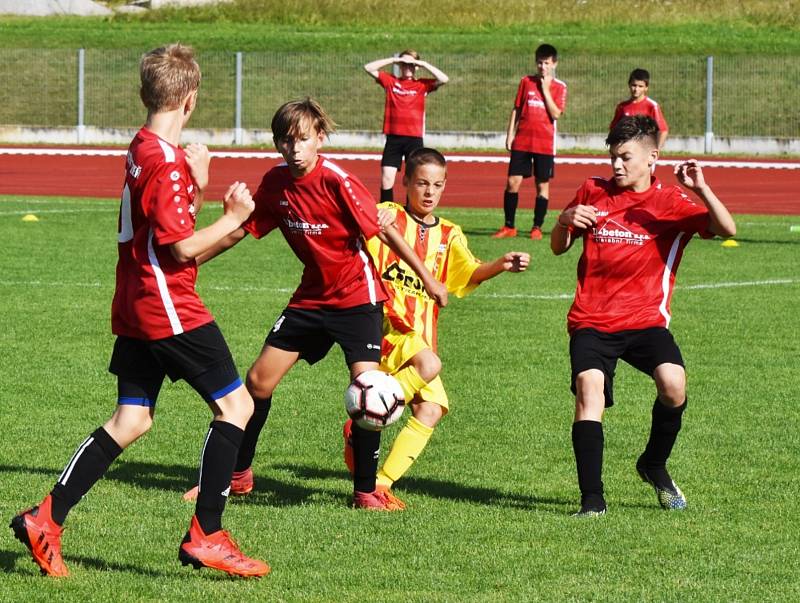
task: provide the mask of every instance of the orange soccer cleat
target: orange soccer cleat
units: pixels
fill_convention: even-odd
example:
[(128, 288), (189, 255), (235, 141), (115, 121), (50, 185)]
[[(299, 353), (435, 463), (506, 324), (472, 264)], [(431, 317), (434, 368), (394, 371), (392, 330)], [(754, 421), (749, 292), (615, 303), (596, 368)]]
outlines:
[(190, 527), (179, 549), (179, 559), (184, 566), (191, 564), (196, 570), (204, 566), (222, 571), (232, 576), (251, 577), (260, 577), (268, 574), (271, 570), (270, 566), (265, 562), (247, 557), (239, 548), (228, 532), (224, 530), (220, 530), (208, 535), (204, 533), (197, 520), (196, 516), (193, 516)]
[(352, 443), (352, 427), (353, 423), (352, 419), (348, 419), (344, 424), (343, 428), (344, 448), (344, 461), (351, 476), (354, 475), (355, 468), (354, 453)]
[(517, 229), (512, 227), (504, 226), (501, 228), (490, 237), (493, 238), (498, 239), (501, 238), (512, 238), (517, 236)]
[(533, 240), (542, 240), (543, 236), (542, 232), (540, 227), (536, 226), (535, 226), (531, 229), (530, 234), (530, 239)]
[(62, 559), (60, 538), (62, 533), (62, 528), (52, 520), (51, 511), (52, 500), (49, 494), (39, 506), (34, 507), (19, 514), (12, 519), (10, 525), (17, 539), (27, 546), (35, 562), (41, 569), (43, 575), (58, 577), (65, 577), (70, 574)]
[(387, 488), (375, 488), (377, 489), (369, 493), (354, 491), (352, 506), (356, 509), (362, 509), (374, 511), (399, 511), (405, 508), (404, 503), (392, 495)]
[[(230, 486), (230, 494), (237, 496), (244, 496), (252, 492), (254, 485), (254, 475), (251, 467), (242, 471), (233, 473)], [(196, 500), (199, 490), (199, 486), (194, 486), (183, 495), (183, 500), (190, 501)]]

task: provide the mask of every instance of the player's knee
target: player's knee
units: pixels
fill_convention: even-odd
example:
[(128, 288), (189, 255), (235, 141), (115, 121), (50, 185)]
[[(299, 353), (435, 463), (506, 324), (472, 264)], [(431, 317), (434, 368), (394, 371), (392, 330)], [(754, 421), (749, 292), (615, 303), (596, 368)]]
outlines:
[(416, 359), (415, 366), (416, 369), (421, 378), (428, 383), (434, 379), (440, 374), (442, 367), (441, 360), (436, 353), (431, 352), (426, 354), (422, 354)]
[(252, 415), (254, 411), (254, 405), (252, 397), (244, 387), (240, 387), (221, 398), (216, 400), (216, 404), (219, 409), (221, 414), (216, 418), (244, 428)]
[(508, 177), (506, 187), (506, 192), (514, 193), (518, 193), (521, 183), (521, 177)]
[(255, 367), (251, 367), (246, 376), (246, 387), (251, 396), (256, 398), (263, 399), (272, 396), (274, 387), (266, 377)]
[(678, 365), (668, 364), (658, 366), (654, 375), (658, 392), (659, 401), (666, 406), (675, 407), (680, 406), (686, 398), (686, 381), (684, 368)]
[(587, 395), (597, 395), (603, 393), (605, 378), (601, 370), (595, 369), (589, 369), (578, 374), (575, 379), (576, 394), (580, 397)]
[(434, 427), (441, 420), (444, 415), (443, 409), (440, 405), (430, 402), (422, 402), (414, 405), (412, 411), (415, 418), (423, 424), (429, 427)]

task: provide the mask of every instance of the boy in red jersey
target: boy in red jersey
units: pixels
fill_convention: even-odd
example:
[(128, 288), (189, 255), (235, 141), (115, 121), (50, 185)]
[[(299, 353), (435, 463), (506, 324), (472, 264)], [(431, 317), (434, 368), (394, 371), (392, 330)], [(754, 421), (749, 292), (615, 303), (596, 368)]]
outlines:
[[(407, 158), (410, 152), (423, 146), (423, 138), (425, 131), (425, 102), (426, 96), (448, 82), (449, 78), (446, 74), (426, 61), (420, 60), (419, 55), (416, 51), (410, 49), (402, 51), (399, 56), (376, 60), (364, 65), (365, 70), (386, 91), (383, 133), (387, 135), (381, 163), (381, 182), (380, 201), (393, 201), (393, 188), (397, 171), (401, 166), (403, 158)], [(422, 67), (429, 71), (435, 78), (414, 79), (417, 68)], [(392, 64), (399, 64), (400, 78), (379, 69)]]
[(647, 96), (649, 87), (650, 75), (646, 69), (637, 68), (631, 72), (628, 82), (630, 93), (630, 98), (619, 103), (616, 107), (615, 112), (609, 127), (611, 131), (623, 116), (636, 115), (648, 115), (656, 121), (659, 129), (658, 150), (662, 150), (668, 135), (668, 126), (658, 103)]
[(554, 173), (554, 160), (556, 145), (556, 123), (565, 110), (567, 94), (566, 84), (554, 76), (558, 62), (557, 50), (548, 44), (542, 44), (536, 50), (537, 74), (523, 77), (519, 85), (514, 106), (510, 115), (507, 131), (506, 149), (511, 152), (507, 182), (504, 194), (504, 207), (505, 221), (503, 227), (494, 234), (493, 238), (516, 237), (515, 217), (522, 180), (534, 174), (536, 191), (533, 226), (530, 232), (530, 239), (538, 240), (542, 238), (541, 228), (547, 212), (549, 195), (549, 182)]
[[(395, 440), (377, 478), (377, 488), (386, 492), (387, 496), (403, 509), (404, 504), (390, 492), (392, 485), (405, 474), (425, 448), (437, 424), (449, 409), (448, 398), (440, 377), (441, 361), (437, 353), (438, 341), (437, 333), (439, 309), (424, 292), (418, 279), (412, 275), (410, 267), (379, 239), (375, 237), (368, 241), (368, 249), (390, 295), (384, 309), (381, 369), (395, 376), (402, 387), (413, 414)], [(404, 180), (408, 199), (405, 208), (393, 203), (380, 203), (383, 221), (394, 226), (436, 279), (443, 283), (450, 293), (462, 298), (483, 282), (504, 272), (524, 272), (530, 261), (529, 253), (509, 252), (488, 263), (483, 263), (472, 255), (461, 227), (448, 220), (434, 215), (446, 186), (446, 160), (438, 151), (427, 147), (412, 152), (407, 159)], [(352, 420), (345, 423), (345, 463), (353, 470), (351, 441)]]
[(45, 575), (68, 576), (60, 551), (61, 527), (70, 509), (77, 504), (126, 447), (150, 430), (160, 387), (165, 377), (186, 380), (206, 401), (215, 415), (203, 445), (196, 512), (178, 553), (182, 563), (215, 568), (235, 576), (260, 576), (270, 572), (267, 563), (246, 557), (222, 527), (221, 518), (234, 465), (244, 429), (253, 412), (253, 401), (242, 383), (222, 334), (195, 291), (196, 258), (237, 228), (249, 216), (255, 206), (244, 183), (233, 183), (224, 197), (223, 215), (209, 226), (195, 232), (195, 215), (208, 181), (209, 152), (202, 145), (190, 145), (186, 152), (178, 146), (181, 133), (195, 107), (201, 73), (190, 48), (176, 44), (145, 53), (140, 64), (141, 98), (148, 111), (146, 124), (135, 136), (129, 148), (119, 218), (116, 287), (112, 308), (112, 328), (116, 339), (109, 369), (118, 380), (118, 405), (111, 418), (80, 445), (50, 493), (39, 505), (16, 516), (10, 524), (17, 538), (26, 544)]
[(578, 264), (578, 281), (574, 302), (568, 314), (573, 393), (577, 396), (572, 434), (582, 505), (576, 516), (597, 516), (606, 512), (601, 475), (604, 440), (601, 420), (605, 408), (613, 405), (613, 379), (618, 358), (654, 378), (658, 394), (652, 410), (650, 438), (635, 466), (641, 478), (652, 486), (663, 509), (684, 509), (687, 501), (666, 470), (666, 463), (680, 430), (682, 414), (686, 407), (685, 371), (681, 353), (669, 331), (670, 303), (675, 277), (684, 249), (695, 232), (704, 238), (734, 236), (736, 228), (730, 213), (705, 182), (703, 171), (694, 159), (684, 162), (674, 168), (679, 183), (698, 195), (703, 205), (693, 203), (679, 186), (664, 187), (650, 172), (658, 156), (658, 127), (653, 119), (645, 115), (623, 117), (607, 137), (613, 167), (613, 179), (591, 178), (576, 192), (576, 197), (560, 215), (551, 236), (551, 249), (557, 256), (567, 251), (578, 237), (583, 239), (584, 248)]
[[(286, 373), (301, 359), (313, 364), (325, 357), (335, 342), (342, 348), (352, 379), (363, 371), (378, 369), (381, 345), (382, 308), (386, 295), (374, 265), (364, 249), (364, 239), (377, 235), (411, 266), (419, 276), (428, 295), (443, 307), (447, 301), (447, 289), (431, 275), (395, 229), (380, 232), (376, 204), (361, 182), (318, 153), (334, 124), (314, 99), (287, 102), (278, 109), (272, 121), (273, 142), (286, 161), (265, 174), (254, 198), (256, 207), (250, 218), (234, 233), (204, 257), (203, 261), (233, 246), (247, 234), (260, 238), (278, 228), (304, 267), (301, 283), (268, 334), (261, 352), (247, 374), (247, 386), (254, 399), (255, 411), (248, 424), (231, 486), (234, 494), (247, 494), (253, 487), (252, 463), (258, 438), (268, 416), (273, 392)], [(384, 493), (375, 489), (380, 433), (354, 427), (353, 440), (355, 462), (353, 507), (377, 510), (395, 510), (395, 506)]]

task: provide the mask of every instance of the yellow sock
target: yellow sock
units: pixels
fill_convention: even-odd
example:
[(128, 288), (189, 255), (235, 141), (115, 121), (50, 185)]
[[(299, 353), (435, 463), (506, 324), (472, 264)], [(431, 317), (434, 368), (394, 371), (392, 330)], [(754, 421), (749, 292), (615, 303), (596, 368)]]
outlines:
[(435, 429), (425, 425), (412, 416), (396, 438), (384, 463), (377, 476), (377, 485), (389, 487), (404, 475), (424, 449)]
[(412, 365), (408, 365), (393, 375), (401, 385), (405, 396), (406, 403), (410, 404), (416, 394), (428, 383), (422, 379), (416, 370)]

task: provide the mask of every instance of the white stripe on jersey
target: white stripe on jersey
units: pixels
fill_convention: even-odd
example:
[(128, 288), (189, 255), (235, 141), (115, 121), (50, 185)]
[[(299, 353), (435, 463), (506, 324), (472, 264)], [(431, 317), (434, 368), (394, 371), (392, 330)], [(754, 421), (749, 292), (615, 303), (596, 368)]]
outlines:
[(164, 158), (165, 162), (170, 163), (174, 163), (176, 158), (174, 150), (168, 143), (164, 141), (157, 137), (158, 142), (164, 153)]
[(337, 165), (329, 160), (324, 158), (323, 163), (323, 167), (330, 169), (341, 177), (346, 180), (349, 178), (349, 174)]
[(57, 481), (59, 484), (65, 485), (70, 477), (75, 465), (87, 447), (93, 443), (94, 438), (90, 435), (78, 448), (69, 462), (62, 472)]
[(662, 278), (662, 300), (659, 306), (659, 311), (666, 320), (665, 328), (669, 328), (671, 316), (667, 310), (667, 303), (669, 295), (670, 285), (670, 279), (674, 263), (680, 246), (680, 242), (685, 233), (679, 232), (674, 241), (670, 249)]
[(161, 268), (154, 250), (153, 243), (153, 231), (149, 228), (147, 244), (148, 256), (157, 281), (160, 296), (171, 325), (174, 336), (185, 332), (175, 309), (174, 304), (168, 289), (165, 276)]
[(371, 268), (371, 260), (363, 250), (360, 238), (357, 242), (357, 247), (359, 254), (359, 256), (364, 264), (364, 271), (368, 286), (370, 303), (374, 305), (376, 302), (376, 293), (375, 284)]

